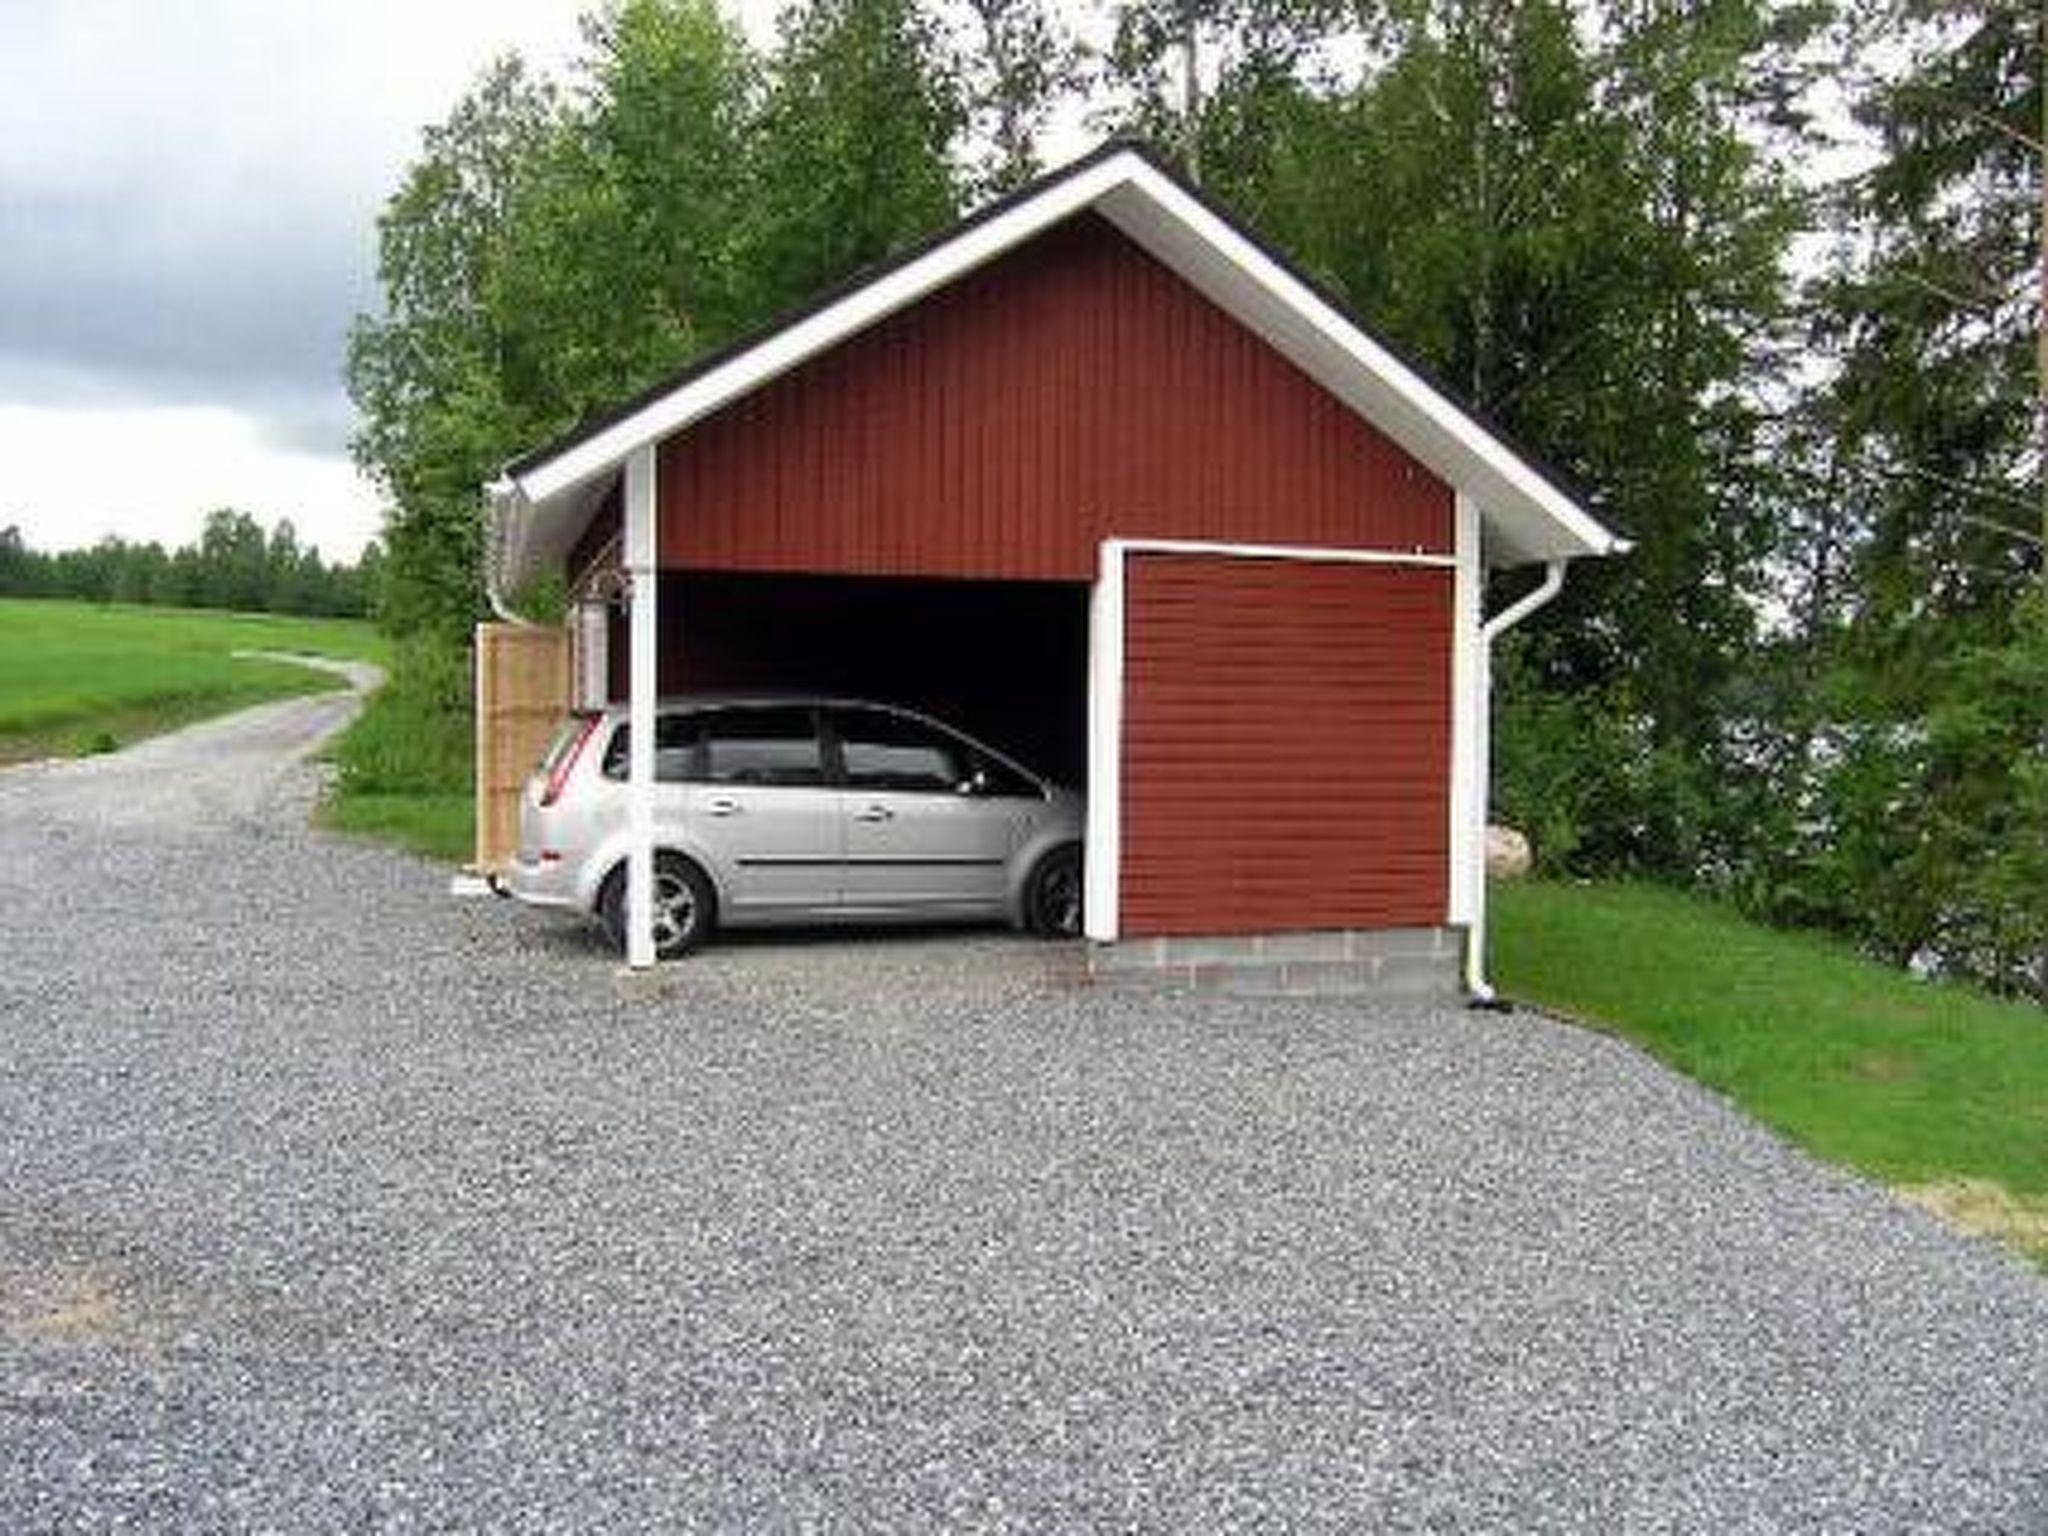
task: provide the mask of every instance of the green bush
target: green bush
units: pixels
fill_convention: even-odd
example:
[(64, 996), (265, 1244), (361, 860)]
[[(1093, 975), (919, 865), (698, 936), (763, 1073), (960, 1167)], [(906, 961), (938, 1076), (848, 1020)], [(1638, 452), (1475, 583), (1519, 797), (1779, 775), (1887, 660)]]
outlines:
[(353, 725), (338, 739), (328, 754), (338, 769), (336, 785), (321, 819), (332, 828), (379, 838), (436, 858), (457, 862), (470, 856), (474, 835), (473, 806), (474, 724), (471, 658), (467, 647), (447, 640), (416, 637), (398, 644), (385, 685), (371, 698)]
[(397, 647), (387, 683), (373, 696), (354, 724), (338, 740), (330, 753), (339, 770), (338, 790), (341, 797), (467, 794), (472, 782), (474, 762), (474, 723), (470, 657), (467, 649), (425, 639), (412, 639)]
[(1627, 702), (1589, 692), (1573, 695), (1542, 691), (1527, 672), (1518, 651), (1508, 647), (1500, 658), (1493, 729), (1493, 801), (1489, 815), (1522, 831), (1531, 839), (1538, 867), (1551, 876), (1627, 864), (1616, 852), (1613, 827), (1633, 825), (1629, 811), (1640, 801), (1643, 749)]

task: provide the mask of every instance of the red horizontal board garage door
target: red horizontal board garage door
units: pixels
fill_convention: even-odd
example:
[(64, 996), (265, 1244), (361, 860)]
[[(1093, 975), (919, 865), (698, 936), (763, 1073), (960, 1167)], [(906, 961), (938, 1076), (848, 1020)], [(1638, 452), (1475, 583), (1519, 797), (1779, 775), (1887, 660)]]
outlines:
[(1452, 574), (1443, 568), (1135, 552), (1127, 560), (1120, 905), (1125, 936), (1441, 925), (1447, 901)]

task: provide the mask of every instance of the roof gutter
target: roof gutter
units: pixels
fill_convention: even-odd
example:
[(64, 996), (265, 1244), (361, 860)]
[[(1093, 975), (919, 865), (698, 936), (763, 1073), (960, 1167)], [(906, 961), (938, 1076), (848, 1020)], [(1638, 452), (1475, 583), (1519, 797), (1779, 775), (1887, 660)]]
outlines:
[(506, 475), (501, 475), (486, 485), (488, 524), (486, 534), (483, 568), (485, 594), (492, 613), (503, 623), (533, 625), (536, 621), (513, 610), (503, 589), (509, 526), (514, 510), (525, 501), (515, 481)]
[[(1554, 599), (1563, 587), (1568, 562), (1563, 558), (1546, 561), (1544, 578), (1535, 588), (1483, 624), (1480, 633), (1479, 660), (1481, 675), (1479, 692), (1483, 715), (1490, 715), (1493, 645), (1497, 638)], [(1477, 854), (1482, 866), (1478, 874), (1479, 897), (1467, 935), (1465, 962), (1465, 985), (1475, 1007), (1499, 1007), (1497, 993), (1486, 977), (1487, 903), (1484, 885), (1484, 839)], [(1481, 755), (1486, 781), (1490, 781), (1490, 739)]]

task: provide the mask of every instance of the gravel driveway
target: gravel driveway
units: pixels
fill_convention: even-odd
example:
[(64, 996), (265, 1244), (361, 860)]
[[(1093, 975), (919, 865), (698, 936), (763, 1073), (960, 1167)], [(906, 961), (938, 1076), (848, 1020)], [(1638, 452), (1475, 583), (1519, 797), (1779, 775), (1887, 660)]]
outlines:
[(1004, 937), (745, 943), (688, 962), (664, 998), (619, 1002), (608, 961), (576, 926), (447, 896), (444, 871), (302, 830), (311, 776), (291, 758), (346, 706), (302, 699), (94, 763), (0, 774), (0, 1530), (1014, 1528), (1708, 1531), (2048, 1531), (2048, 1287), (2015, 1262), (1794, 1153), (1619, 1043), (1524, 1015), (1088, 993), (1040, 948)]

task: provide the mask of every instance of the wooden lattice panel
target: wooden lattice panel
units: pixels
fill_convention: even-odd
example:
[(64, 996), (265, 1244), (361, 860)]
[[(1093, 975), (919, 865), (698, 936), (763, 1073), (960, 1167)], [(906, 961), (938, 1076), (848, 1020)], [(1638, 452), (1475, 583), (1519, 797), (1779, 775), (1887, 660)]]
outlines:
[(524, 785), (570, 706), (570, 640), (565, 627), (485, 623), (476, 630), (476, 867), (484, 871), (501, 870), (511, 862), (517, 850), (519, 798)]

